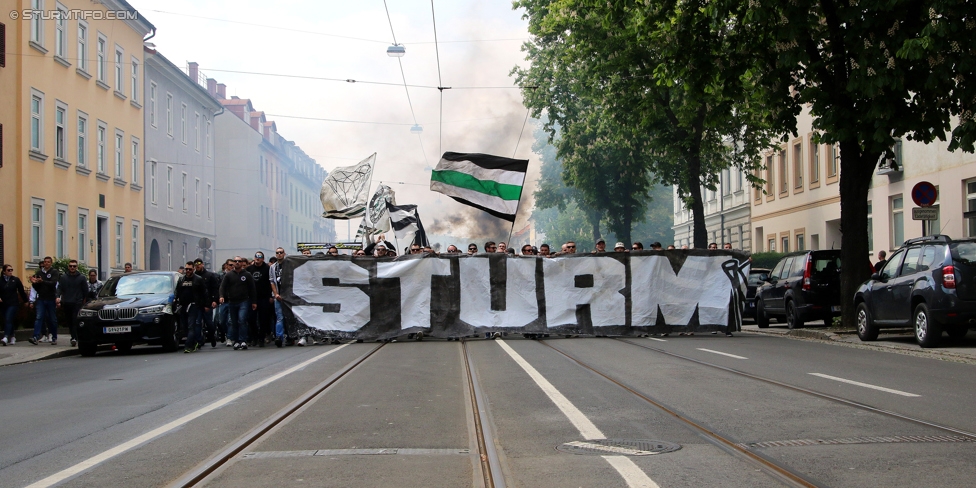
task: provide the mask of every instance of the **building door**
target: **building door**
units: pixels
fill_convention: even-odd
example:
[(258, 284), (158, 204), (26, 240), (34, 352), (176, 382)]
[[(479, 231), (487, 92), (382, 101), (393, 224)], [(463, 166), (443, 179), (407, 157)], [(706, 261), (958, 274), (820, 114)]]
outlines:
[(152, 239), (150, 247), (149, 262), (149, 270), (160, 270), (160, 252), (159, 245), (156, 239)]

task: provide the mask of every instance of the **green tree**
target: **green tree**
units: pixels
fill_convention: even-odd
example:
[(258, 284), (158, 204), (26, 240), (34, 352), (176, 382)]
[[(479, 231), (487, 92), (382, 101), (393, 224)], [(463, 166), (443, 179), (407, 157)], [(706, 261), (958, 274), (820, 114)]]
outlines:
[[(732, 165), (751, 170), (757, 164), (758, 154), (770, 144), (771, 126), (768, 110), (759, 102), (750, 69), (750, 57), (737, 52), (739, 31), (729, 16), (716, 15), (704, 0), (651, 2), (628, 0), (609, 2), (597, 0), (517, 0), (514, 6), (525, 8), (532, 40), (523, 46), (532, 67), (514, 70), (520, 84), (529, 88), (522, 90), (525, 103), (537, 113), (546, 110), (552, 122), (564, 128), (564, 138), (568, 147), (585, 152), (596, 139), (628, 153), (641, 167), (631, 163), (627, 171), (632, 181), (638, 169), (667, 185), (675, 185), (694, 216), (694, 245), (704, 248), (707, 240), (701, 186), (714, 189), (719, 171)], [(575, 125), (583, 125), (585, 130), (573, 131), (581, 140), (568, 136)], [(614, 138), (592, 130), (613, 130)], [(760, 180), (750, 175), (750, 181), (756, 183)]]
[[(976, 11), (968, 0), (879, 0), (767, 2), (730, 0), (712, 5), (738, 24), (742, 33), (734, 50), (751, 53), (756, 61), (755, 80), (779, 124), (788, 131), (796, 133), (796, 117), (804, 106), (809, 106), (818, 142), (840, 146), (841, 247), (842, 263), (841, 292), (846, 306), (861, 282), (869, 277), (867, 222), (867, 195), (878, 161), (901, 137), (926, 143), (950, 137), (949, 150), (974, 151), (976, 93)], [(855, 325), (854, 307), (844, 306), (843, 323), (848, 326)]]

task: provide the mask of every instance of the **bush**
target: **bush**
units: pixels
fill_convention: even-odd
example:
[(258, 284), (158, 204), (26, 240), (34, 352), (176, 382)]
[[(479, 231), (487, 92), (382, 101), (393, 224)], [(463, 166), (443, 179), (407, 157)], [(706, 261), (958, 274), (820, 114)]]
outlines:
[(772, 269), (785, 254), (776, 252), (761, 252), (751, 254), (752, 260), (751, 267), (756, 268), (765, 268)]

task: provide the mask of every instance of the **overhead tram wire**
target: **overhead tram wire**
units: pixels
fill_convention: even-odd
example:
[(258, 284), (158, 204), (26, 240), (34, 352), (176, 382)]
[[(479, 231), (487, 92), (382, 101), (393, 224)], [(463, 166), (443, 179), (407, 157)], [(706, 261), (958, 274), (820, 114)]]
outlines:
[(433, 0), (431, 0), (432, 26), (433, 27), (435, 51), (436, 55), (438, 76), (438, 88), (440, 97), (439, 104), (439, 158), (443, 153), (442, 143), (443, 133), (443, 93), (445, 89), (450, 89), (450, 87), (444, 87), (442, 81), (441, 68), (439, 54), (439, 46), (437, 40), (436, 19)]
[[(414, 120), (414, 126), (418, 125), (415, 113), (410, 95), (408, 86), (406, 81), (401, 58), (397, 56), (397, 61), (400, 69), (404, 87), (413, 120)], [(395, 32), (392, 23), (392, 19), (389, 12), (386, 0), (384, 0), (384, 6), (390, 27), (395, 46), (399, 45), (396, 39)], [(424, 155), (425, 163), (429, 168), (429, 162), (426, 156), (426, 152), (423, 147), (422, 136), (418, 134), (423, 155)]]
[[(264, 76), (291, 78), (324, 81), (342, 82), (356, 84), (363, 84), (389, 86), (404, 86), (414, 88), (437, 89), (443, 88), (438, 86), (375, 81), (365, 80), (360, 80), (352, 78), (339, 78), (304, 75), (287, 74), (233, 70), (223, 69), (207, 68), (206, 71), (211, 72), (218, 72)], [(522, 86), (514, 85), (512, 86), (475, 86), (445, 87), (452, 89), (468, 90), (483, 89), (534, 89), (538, 86)], [(9, 55), (15, 55), (18, 53), (6, 53)], [(23, 56), (32, 56), (32, 54), (23, 54)], [(44, 56), (37, 54), (40, 57)]]

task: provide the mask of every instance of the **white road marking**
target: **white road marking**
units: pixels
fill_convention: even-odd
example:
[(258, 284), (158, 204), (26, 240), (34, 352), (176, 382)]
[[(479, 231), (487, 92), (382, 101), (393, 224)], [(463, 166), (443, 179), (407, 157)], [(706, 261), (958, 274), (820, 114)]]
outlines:
[(902, 391), (869, 384), (846, 379), (828, 375), (819, 373), (808, 373), (811, 375), (823, 378), (845, 383), (863, 387), (886, 392), (907, 397), (920, 397), (920, 395), (909, 393)]
[(701, 351), (702, 351), (721, 355), (738, 359), (749, 359), (746, 357), (740, 356), (722, 352), (703, 348), (696, 348)]
[(647, 337), (647, 339), (655, 341), (663, 342), (667, 342), (667, 340), (663, 339), (655, 338), (651, 337)]
[(347, 343), (318, 355), (284, 371), (229, 395), (208, 405), (123, 443), (27, 486), (26, 488), (44, 488), (52, 486), (121, 454), (148, 442), (214, 410), (218, 409), (243, 396), (307, 366), (347, 346)]
[[(607, 439), (605, 435), (576, 407), (532, 366), (502, 340), (498, 339), (496, 341), (509, 356), (529, 375), (549, 398), (564, 414), (577, 429), (582, 437), (587, 440)], [(621, 475), (630, 488), (658, 488), (657, 484), (651, 479), (629, 458), (622, 456), (601, 456)]]

